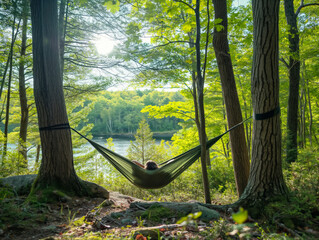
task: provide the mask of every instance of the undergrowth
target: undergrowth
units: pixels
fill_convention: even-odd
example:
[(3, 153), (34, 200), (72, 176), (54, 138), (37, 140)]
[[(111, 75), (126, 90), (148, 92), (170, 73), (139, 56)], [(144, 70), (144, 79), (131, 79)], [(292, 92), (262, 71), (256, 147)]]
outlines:
[[(319, 159), (317, 151), (313, 149), (304, 149), (299, 154), (299, 160), (289, 165), (284, 164), (284, 175), (286, 183), (290, 191), (288, 200), (286, 199), (269, 203), (262, 211), (260, 219), (251, 221), (241, 228), (236, 228), (231, 219), (224, 218), (210, 223), (211, 224), (197, 235), (198, 239), (204, 238), (209, 239), (249, 239), (253, 238), (264, 239), (316, 239), (309, 232), (319, 232)], [(203, 188), (201, 182), (201, 176), (200, 167), (197, 163), (192, 166), (173, 182), (164, 188), (156, 190), (148, 190), (140, 189), (132, 185), (123, 177), (119, 175), (116, 171), (111, 169), (107, 176), (99, 175), (93, 179), (87, 179), (103, 186), (108, 190), (117, 191), (127, 195), (145, 200), (162, 202), (166, 201), (185, 202), (191, 200), (203, 202)], [(27, 228), (36, 227), (40, 222), (45, 222), (47, 217), (46, 210), (46, 206), (36, 201), (26, 204), (21, 198), (17, 198), (14, 191), (8, 187), (2, 186), (0, 189), (0, 229), (5, 229), (14, 227)], [(235, 185), (233, 179), (232, 166), (223, 167), (216, 165), (210, 170), (211, 188), (211, 195), (213, 200), (213, 204), (218, 204), (223, 205), (237, 201)], [(83, 234), (80, 239), (130, 239), (130, 237), (119, 232), (94, 232), (90, 231)], [(142, 217), (156, 222), (161, 220), (161, 213), (166, 214), (161, 210), (155, 213), (150, 210), (146, 211)], [(68, 225), (72, 226), (73, 219), (73, 215), (69, 215)], [(65, 234), (63, 239), (75, 239), (70, 236)], [(229, 176), (218, 176), (218, 170), (221, 174), (225, 174)], [(128, 231), (131, 229), (124, 228), (122, 232)], [(81, 176), (84, 180), (86, 176)], [(30, 218), (30, 222), (25, 220)]]

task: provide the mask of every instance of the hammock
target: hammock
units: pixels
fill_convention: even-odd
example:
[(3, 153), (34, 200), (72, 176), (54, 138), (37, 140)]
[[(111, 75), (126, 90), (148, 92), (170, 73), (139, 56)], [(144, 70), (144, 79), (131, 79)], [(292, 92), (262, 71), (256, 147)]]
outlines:
[[(201, 144), (167, 161), (158, 164), (159, 168), (155, 170), (147, 170), (137, 165), (130, 160), (116, 153), (93, 141), (87, 138), (80, 133), (76, 130), (72, 128), (72, 130), (79, 134), (80, 136), (84, 138), (101, 154), (125, 177), (132, 183), (138, 187), (148, 189), (152, 189), (161, 188), (167, 185), (176, 178), (195, 162), (199, 158), (201, 154)], [(229, 129), (222, 134), (214, 138), (209, 140), (206, 145), (207, 149), (214, 145), (220, 138), (233, 129), (241, 125), (244, 121)]]

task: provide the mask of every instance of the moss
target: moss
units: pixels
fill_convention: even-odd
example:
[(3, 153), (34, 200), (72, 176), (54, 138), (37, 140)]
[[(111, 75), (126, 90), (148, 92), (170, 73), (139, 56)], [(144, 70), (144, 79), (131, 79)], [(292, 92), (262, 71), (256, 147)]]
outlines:
[(276, 226), (279, 222), (283, 224), (290, 229), (309, 227), (314, 227), (315, 223), (312, 221), (311, 208), (305, 205), (304, 199), (296, 198), (292, 192), (288, 199), (284, 197), (279, 197), (270, 202), (266, 205), (262, 211), (262, 218), (267, 224)]
[(162, 217), (163, 218), (167, 218), (178, 217), (177, 215), (178, 215), (176, 211), (172, 210), (173, 209), (166, 208), (157, 204), (155, 204), (153, 205), (141, 214), (141, 217), (155, 222), (161, 222)]
[(47, 188), (40, 189), (36, 191), (32, 191), (29, 195), (27, 201), (30, 202), (48, 203), (61, 202), (65, 202), (71, 200), (71, 197), (63, 191), (58, 189), (54, 187), (45, 187)]
[(43, 203), (64, 202), (70, 200), (74, 196), (94, 196), (95, 193), (86, 182), (79, 179), (75, 180), (74, 182), (67, 185), (58, 180), (54, 181), (51, 179), (48, 183), (46, 178), (44, 182), (41, 182), (38, 174), (35, 180), (32, 185), (30, 193), (27, 200), (34, 200)]

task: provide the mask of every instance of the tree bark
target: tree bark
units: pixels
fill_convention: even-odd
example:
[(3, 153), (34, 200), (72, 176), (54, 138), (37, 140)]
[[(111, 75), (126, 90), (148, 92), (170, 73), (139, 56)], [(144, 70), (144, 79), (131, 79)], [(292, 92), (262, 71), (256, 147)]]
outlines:
[(64, 60), (65, 42), (66, 29), (67, 23), (68, 7), (69, 0), (61, 0), (60, 4), (58, 22), (59, 22), (58, 26), (59, 25), (58, 29), (59, 33), (60, 51), (60, 57), (61, 73), (63, 77), (64, 69)]
[(198, 112), (200, 124), (200, 128), (199, 135), (201, 147), (201, 160), (202, 174), (204, 190), (205, 198), (205, 203), (211, 203), (210, 190), (207, 171), (207, 166), (206, 155), (207, 157), (206, 149), (207, 151), (206, 144), (206, 138), (207, 140), (206, 133), (205, 115), (204, 106), (204, 79), (202, 75), (201, 64), (201, 59), (200, 38), (201, 34), (200, 13), (200, 0), (197, 0), (196, 3), (195, 13), (196, 19), (196, 39), (195, 43), (196, 53), (196, 69), (197, 75), (196, 82), (196, 86), (198, 105)]
[[(10, 51), (8, 60), (9, 66), (9, 72), (8, 81), (7, 94), (6, 101), (7, 99), (6, 106), (6, 111), (4, 127), (4, 134), (3, 153), (3, 159), (2, 164), (7, 154), (8, 135), (9, 119), (10, 104), (11, 96), (11, 84), (12, 80), (13, 64), (13, 53), (14, 49), (13, 49), (16, 39), (19, 30), (20, 22), (20, 20), (17, 26), (17, 30), (15, 27), (16, 21), (15, 22), (16, 18), (14, 15), (14, 19), (12, 25), (12, 33)], [(5, 74), (3, 77), (3, 82), (1, 83), (4, 83), (5, 79)]]
[(23, 168), (27, 168), (28, 163), (27, 162), (27, 149), (26, 145), (29, 111), (27, 100), (27, 96), (25, 82), (25, 65), (26, 47), (27, 35), (28, 9), (28, 0), (23, 0), (22, 21), (22, 33), (21, 46), (19, 66), (19, 95), (21, 111), (20, 127), (19, 138), (19, 151), (22, 156), (23, 160)]
[(302, 67), (304, 72), (304, 76), (306, 83), (306, 89), (308, 102), (309, 120), (309, 124), (308, 129), (309, 133), (308, 136), (310, 147), (312, 147), (312, 132), (313, 118), (311, 102), (310, 90), (308, 78), (306, 74), (306, 72), (305, 61), (303, 61)]
[(288, 101), (287, 124), (287, 136), (286, 155), (287, 153), (286, 161), (289, 163), (296, 161), (298, 153), (297, 146), (298, 117), (298, 108), (299, 92), (300, 72), (299, 49), (299, 35), (297, 23), (297, 14), (295, 14), (293, 0), (285, 0), (284, 2), (285, 12), (287, 23), (289, 27), (288, 35), (289, 45), (289, 62), (288, 66), (289, 76), (289, 92)]
[[(227, 5), (226, 0), (212, 0), (215, 12), (215, 19), (222, 19), (221, 25), (224, 27), (220, 32), (215, 27), (214, 31), (213, 44), (221, 80), (222, 90), (226, 108), (227, 119), (229, 128), (243, 121), (236, 85), (233, 69), (227, 35), (228, 34)], [(237, 192), (239, 196), (243, 193), (248, 181), (250, 165), (248, 151), (245, 136), (244, 126), (242, 125), (230, 132), (230, 139), (233, 162)]]
[[(196, 125), (199, 137), (199, 142), (201, 145), (201, 137), (200, 130), (201, 132), (199, 113), (199, 109), (197, 93), (196, 85), (197, 79), (196, 73), (197, 71), (197, 66), (194, 66), (195, 65), (194, 63), (193, 67), (191, 74), (192, 78), (192, 89), (191, 93), (193, 98), (194, 105), (194, 109), (195, 115), (194, 121)], [(209, 168), (211, 166), (209, 149), (207, 149), (206, 152), (206, 164)], [(189, 39), (190, 44), (189, 45), (190, 48), (194, 48), (195, 44), (192, 37), (191, 38), (191, 33), (188, 33)], [(192, 56), (192, 62), (195, 63), (195, 57), (193, 53)], [(195, 47), (195, 51), (196, 53), (196, 49)], [(207, 137), (206, 140), (207, 142)]]
[[(54, 126), (55, 125), (68, 123), (68, 118), (64, 99), (62, 79), (59, 55), (59, 47), (57, 9), (57, 0), (31, 0), (31, 10), (32, 30), (33, 44), (34, 92), (38, 115), (39, 128)], [(42, 154), (42, 160), (37, 179), (35, 183), (35, 187), (40, 189), (49, 186), (56, 187), (63, 190), (70, 191), (78, 195), (86, 193), (81, 182), (74, 171), (71, 135), (70, 129), (61, 129), (55, 130), (49, 129), (40, 131)]]
[[(278, 65), (279, 47), (278, 38), (279, 0), (252, 0), (254, 32), (252, 78), (251, 86), (253, 110), (254, 114), (261, 114), (269, 112), (279, 106), (279, 74)], [(281, 131), (280, 114), (260, 120), (254, 120), (253, 127), (252, 156), (250, 174), (247, 186), (240, 199), (249, 199), (249, 203), (253, 205), (255, 200), (270, 198), (275, 195), (284, 195), (288, 192), (283, 178), (281, 154)]]

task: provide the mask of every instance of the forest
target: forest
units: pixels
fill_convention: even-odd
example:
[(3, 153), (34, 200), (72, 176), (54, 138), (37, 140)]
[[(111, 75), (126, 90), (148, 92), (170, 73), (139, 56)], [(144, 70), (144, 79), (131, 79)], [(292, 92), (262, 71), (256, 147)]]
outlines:
[(147, 113), (142, 113), (141, 111), (144, 107), (159, 106), (166, 105), (171, 102), (184, 102), (184, 97), (178, 92), (163, 92), (146, 90), (144, 91), (122, 91), (99, 93), (100, 95), (99, 99), (94, 101), (94, 106), (88, 115), (88, 123), (92, 123), (93, 127), (90, 132), (95, 136), (110, 136), (114, 135), (133, 136), (138, 128), (139, 123), (144, 119), (147, 119), (147, 121), (150, 126), (151, 131), (165, 136), (170, 137), (181, 128), (179, 124), (182, 120), (175, 117), (170, 117), (170, 116), (159, 119), (153, 118), (149, 118)]
[[(319, 141), (317, 136), (319, 124), (319, 2), (315, 0), (211, 0), (5, 0), (0, 2), (0, 82), (0, 239), (297, 239), (319, 239)], [(112, 136), (133, 136), (126, 157), (116, 153)], [(161, 143), (155, 144), (155, 136), (165, 136)], [(146, 166), (151, 161), (157, 167), (151, 170)], [(104, 144), (97, 143), (95, 139), (103, 139)]]

